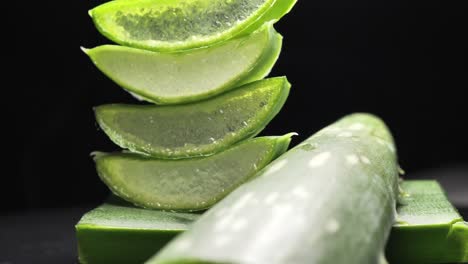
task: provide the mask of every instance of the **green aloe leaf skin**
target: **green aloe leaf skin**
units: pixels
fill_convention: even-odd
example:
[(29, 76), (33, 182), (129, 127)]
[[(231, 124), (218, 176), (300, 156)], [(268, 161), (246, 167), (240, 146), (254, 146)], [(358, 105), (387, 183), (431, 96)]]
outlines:
[(401, 186), (404, 192), (408, 194), (401, 197), (398, 209), (398, 223), (393, 228), (388, 243), (386, 254), (390, 263), (407, 264), (459, 263), (464, 263), (468, 262), (468, 224), (464, 221), (457, 211), (448, 200), (442, 188), (436, 181), (430, 180), (423, 181), (404, 181)]
[(280, 110), (284, 104), (289, 93), (290, 84), (285, 77), (277, 77), (253, 82), (208, 100), (188, 104), (167, 106), (111, 104), (95, 107), (95, 113), (97, 122), (110, 139), (118, 145), (133, 152), (144, 153), (154, 157), (166, 159), (176, 159), (206, 156), (222, 151), (237, 142), (257, 135), (273, 118)]
[(192, 213), (178, 213), (144, 209), (135, 207), (128, 203), (124, 202), (117, 198), (113, 197), (104, 204), (84, 215), (75, 227), (78, 245), (79, 262), (85, 264), (137, 264), (142, 263), (181, 232), (186, 230), (192, 222), (198, 219), (199, 215)]
[(211, 47), (176, 53), (162, 53), (115, 45), (106, 45), (84, 50), (98, 68), (111, 79), (138, 98), (158, 104), (177, 104), (197, 101), (217, 95), (246, 83), (261, 79), (268, 75), (280, 54), (282, 41), (282, 37), (273, 28), (272, 23), (268, 23), (252, 34), (230, 40)]
[(383, 122), (374, 116), (367, 114), (352, 114), (329, 126), (286, 153), (267, 166), (252, 180), (242, 185), (208, 211), (188, 230), (172, 241), (156, 255), (145, 263), (151, 264), (172, 263), (267, 263), (271, 264), (298, 263), (331, 264), (342, 263), (356, 264), (369, 263), (378, 263), (383, 256), (385, 244), (396, 216), (396, 203), (398, 192), (398, 166), (395, 148), (391, 134)]
[[(110, 201), (86, 214), (77, 226), (77, 232), (80, 256), (84, 263), (94, 264), (107, 263), (142, 263), (166, 244), (172, 238), (188, 229), (191, 223), (199, 218), (200, 214), (189, 214), (165, 212), (136, 208), (129, 204)], [(397, 206), (398, 218), (402, 220), (410, 218), (424, 220), (420, 221), (394, 224), (386, 248), (386, 254), (389, 259), (389, 263), (462, 263), (467, 261), (468, 235), (468, 229), (466, 223), (459, 220), (460, 216), (447, 199), (442, 189), (436, 181), (428, 180), (405, 180), (402, 184), (404, 191), (410, 195), (402, 198), (406, 201)], [(172, 229), (173, 233), (165, 232), (168, 218), (175, 224), (184, 223)], [(169, 216), (162, 219), (158, 219), (165, 215)], [(465, 249), (465, 257), (461, 256)], [(458, 253), (450, 255), (450, 251)], [(176, 216), (173, 220), (170, 216)]]
[(169, 1), (139, 0), (110, 1), (92, 9), (89, 13), (99, 31), (105, 36), (111, 40), (122, 45), (149, 50), (171, 52), (198, 48), (215, 44), (243, 34), (249, 34), (257, 29), (266, 22), (278, 20), (291, 10), (297, 0), (173, 0)]
[(282, 136), (272, 137), (262, 137), (245, 140), (220, 153), (208, 157), (176, 160), (163, 160), (130, 153), (100, 153), (95, 156), (96, 166), (99, 176), (115, 195), (144, 208), (183, 211), (195, 211), (207, 209), (223, 198), (240, 185), (256, 174), (261, 169), (287, 150), (293, 133)]

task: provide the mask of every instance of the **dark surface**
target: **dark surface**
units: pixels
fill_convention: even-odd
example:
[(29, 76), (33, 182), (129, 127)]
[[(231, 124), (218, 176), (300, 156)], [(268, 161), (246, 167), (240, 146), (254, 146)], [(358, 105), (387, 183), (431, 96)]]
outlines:
[[(264, 134), (282, 134), (296, 130), (300, 135), (292, 140), (296, 144), (329, 123), (346, 114), (356, 111), (367, 111), (380, 115), (394, 132), (402, 166), (410, 173), (420, 170), (460, 163), (468, 164), (468, 139), (466, 132), (467, 103), (465, 94), (467, 77), (465, 54), (468, 46), (465, 24), (468, 14), (463, 7), (466, 1), (417, 1), (397, 0), (389, 1), (341, 0), (319, 1), (299, 0), (293, 11), (275, 26), (284, 37), (284, 44), (281, 56), (271, 75), (287, 75), (293, 86), (288, 100), (281, 112), (266, 129)], [(109, 42), (96, 31), (87, 10), (105, 1), (64, 1), (29, 1), (26, 8), (22, 1), (12, 1), (18, 7), (10, 11), (14, 18), (7, 20), (5, 28), (14, 30), (13, 36), (6, 34), (6, 43), (14, 49), (5, 52), (4, 56), (12, 55), (12, 64), (4, 63), (7, 67), (6, 78), (12, 78), (13, 85), (4, 85), (2, 94), (6, 133), (2, 146), (11, 161), (4, 162), (9, 177), (2, 177), (2, 186), (9, 186), (0, 192), (0, 210), (42, 207), (64, 207), (103, 200), (108, 191), (95, 174), (94, 165), (89, 153), (95, 150), (108, 151), (118, 149), (95, 125), (92, 107), (104, 103), (137, 102), (99, 71), (80, 50), (79, 46), (92, 47)], [(16, 202), (9, 202), (12, 196)]]
[(74, 226), (79, 220), (82, 214), (94, 207), (93, 205), (86, 208), (54, 209), (38, 209), (5, 215), (0, 215), (0, 264), (59, 264), (78, 263), (77, 258), (77, 250), (74, 232)]

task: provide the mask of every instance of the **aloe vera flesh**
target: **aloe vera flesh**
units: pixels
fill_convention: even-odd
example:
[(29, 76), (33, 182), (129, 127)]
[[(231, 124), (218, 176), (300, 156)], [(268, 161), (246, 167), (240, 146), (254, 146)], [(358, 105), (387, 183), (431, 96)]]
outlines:
[(386, 254), (390, 263), (395, 263), (402, 264), (406, 263), (411, 264), (423, 263), (427, 264), (434, 263), (464, 263), (468, 262), (468, 224), (464, 221), (457, 211), (450, 203), (446, 197), (441, 187), (436, 181), (428, 180), (422, 181), (403, 181), (402, 188), (407, 195), (401, 197), (400, 205), (398, 207), (398, 222), (393, 228), (388, 243)]
[(99, 176), (112, 191), (116, 195), (139, 206), (146, 208), (183, 211), (193, 211), (207, 209), (223, 198), (242, 183), (247, 180), (277, 157), (286, 151), (289, 145), (292, 133), (282, 136), (260, 137), (243, 141), (222, 152), (208, 157), (200, 158), (173, 160), (162, 160), (131, 153), (100, 153), (95, 156), (96, 166)]
[(110, 263), (119, 264), (123, 264), (142, 263), (177, 235), (188, 228), (191, 223), (197, 219), (199, 215), (191, 213), (182, 213), (166, 212), (154, 210), (148, 210), (135, 207), (116, 198), (112, 198), (104, 204), (84, 215), (76, 226), (76, 233), (78, 245), (78, 250), (80, 263), (87, 264), (106, 264)]
[(111, 104), (95, 107), (96, 121), (112, 141), (123, 148), (136, 152), (145, 153), (158, 158), (169, 158), (173, 159), (206, 156), (222, 151), (231, 145), (244, 139), (252, 137), (259, 133), (273, 118), (279, 111), (285, 102), (289, 92), (290, 85), (285, 77), (277, 77), (253, 82), (208, 100), (188, 104), (167, 106)]
[(377, 263), (382, 260), (385, 243), (395, 218), (396, 199), (398, 188), (398, 166), (392, 137), (382, 120), (367, 114), (353, 114), (342, 119), (314, 135), (276, 160), (259, 173), (255, 178), (241, 186), (207, 212), (187, 231), (172, 241), (147, 263), (288, 263), (360, 263)]
[(290, 10), (296, 1), (292, 0), (168, 0), (161, 1), (145, 0), (123, 0), (107, 2), (93, 9), (89, 12), (98, 30), (106, 37), (122, 45), (158, 51), (177, 51), (209, 46), (229, 39), (241, 34), (247, 34), (253, 31), (269, 20), (278, 20)]
[(246, 83), (264, 78), (271, 70), (279, 55), (281, 49), (282, 37), (273, 28), (271, 22), (252, 34), (224, 42), (219, 45), (177, 53), (160, 53), (122, 46), (110, 45), (99, 46), (85, 51), (100, 70), (125, 89), (141, 99), (159, 104), (167, 104), (184, 103), (201, 100), (221, 93)]

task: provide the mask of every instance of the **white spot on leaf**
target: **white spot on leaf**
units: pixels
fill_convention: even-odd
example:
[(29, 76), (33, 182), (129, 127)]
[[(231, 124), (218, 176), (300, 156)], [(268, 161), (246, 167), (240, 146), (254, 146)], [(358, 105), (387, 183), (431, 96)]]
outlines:
[(309, 195), (309, 194), (305, 188), (301, 186), (299, 186), (295, 187), (292, 191), (292, 194), (297, 197), (300, 198), (304, 199), (308, 197)]
[(351, 125), (348, 128), (351, 130), (361, 130), (365, 127), (364, 124), (360, 123), (355, 123)]
[(342, 132), (337, 135), (339, 137), (352, 137), (353, 135), (351, 132), (347, 131), (343, 132)]
[(253, 193), (251, 191), (240, 198), (232, 207), (232, 211), (234, 212), (240, 209), (246, 205), (249, 199), (251, 199), (253, 197)]
[(279, 197), (279, 193), (275, 192), (273, 192), (269, 194), (268, 195), (265, 199), (265, 203), (268, 205), (270, 205), (274, 203), (277, 199)]
[(371, 164), (371, 162), (368, 157), (367, 157), (363, 155), (361, 155), (360, 158), (361, 162), (365, 163), (366, 164)]
[(179, 239), (175, 244), (175, 248), (178, 250), (185, 250), (189, 249), (192, 245), (192, 244), (190, 240), (186, 238), (181, 238), (183, 239)]
[(336, 233), (340, 228), (340, 224), (336, 219), (332, 218), (326, 224), (325, 229), (330, 233)]
[(350, 154), (345, 157), (347, 163), (351, 165), (354, 165), (358, 163), (359, 161), (359, 159), (357, 155), (353, 154)]
[(376, 140), (378, 144), (382, 145), (386, 145), (386, 141), (382, 140), (384, 139), (378, 138)]
[(323, 152), (314, 156), (308, 163), (309, 167), (314, 168), (322, 166), (331, 156), (331, 153), (329, 152)]
[(217, 237), (215, 240), (215, 246), (217, 247), (221, 247), (227, 244), (231, 239), (229, 236), (223, 235), (224, 236)]
[(393, 146), (394, 145), (388, 142), (386, 142), (386, 145), (389, 150), (393, 153), (397, 152), (396, 151), (395, 147)]
[(293, 208), (291, 204), (278, 204), (273, 207), (273, 212), (274, 216), (273, 217), (285, 216), (289, 216), (290, 214), (293, 210)]
[(270, 174), (274, 173), (278, 171), (286, 165), (287, 161), (288, 160), (283, 159), (273, 163), (268, 169), (266, 173), (266, 174)]
[(243, 219), (239, 219), (233, 223), (231, 229), (232, 227), (232, 231), (237, 232), (241, 230), (246, 227), (248, 222), (247, 221), (245, 218), (241, 218)]
[(327, 129), (328, 131), (333, 132), (337, 132), (341, 130), (340, 128), (336, 127), (331, 127)]
[(230, 224), (231, 220), (231, 217), (229, 216), (225, 216), (224, 218), (217, 222), (216, 222), (215, 226), (215, 230), (218, 231), (225, 231)]

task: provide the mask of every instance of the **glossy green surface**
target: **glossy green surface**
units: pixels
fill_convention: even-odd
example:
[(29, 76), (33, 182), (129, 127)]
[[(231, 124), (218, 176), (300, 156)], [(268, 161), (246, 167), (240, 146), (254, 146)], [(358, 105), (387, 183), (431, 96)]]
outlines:
[(90, 14), (98, 30), (106, 37), (122, 45), (145, 49), (163, 51), (177, 51), (208, 46), (234, 37), (240, 34), (247, 34), (255, 30), (265, 22), (279, 19), (291, 9), (297, 0), (157, 0), (122, 0), (107, 2), (91, 10)]
[(401, 198), (401, 204), (398, 208), (398, 224), (394, 226), (389, 240), (386, 253), (390, 263), (406, 264), (431, 263), (457, 263), (468, 262), (468, 224), (464, 222), (462, 218), (447, 199), (441, 187), (436, 181), (428, 180), (424, 181), (406, 181), (402, 183), (402, 188), (408, 195)]
[(78, 250), (80, 263), (85, 264), (133, 264), (142, 263), (178, 234), (187, 229), (192, 222), (198, 218), (198, 214), (164, 212), (160, 211), (137, 208), (123, 201), (113, 198), (97, 208), (85, 214), (76, 226), (76, 233), (78, 245)]
[(116, 195), (139, 206), (147, 208), (183, 211), (193, 211), (207, 209), (230, 193), (234, 189), (247, 180), (277, 157), (286, 151), (289, 145), (292, 133), (281, 137), (262, 137), (245, 140), (222, 152), (208, 157), (176, 160), (162, 160), (131, 153), (116, 153), (106, 154), (100, 153), (95, 156), (96, 166), (99, 176)]
[(273, 28), (270, 22), (257, 31), (249, 35), (227, 41), (215, 46), (178, 53), (161, 53), (114, 45), (104, 45), (85, 51), (97, 67), (110, 78), (138, 98), (158, 104), (171, 104), (198, 101), (221, 93), (246, 83), (264, 78), (270, 71), (277, 59), (281, 49), (282, 37)]
[(392, 137), (382, 120), (367, 114), (355, 114), (346, 117), (319, 132), (277, 159), (258, 174), (256, 178), (242, 185), (207, 212), (188, 230), (171, 242), (146, 263), (233, 263), (237, 264), (250, 263), (267, 263), (271, 264), (298, 263), (330, 264), (343, 263), (355, 264), (370, 263), (377, 263), (382, 259), (385, 243), (395, 218), (398, 183), (398, 166)]
[[(85, 215), (77, 226), (77, 233), (80, 249), (80, 258), (88, 260), (86, 263), (140, 263), (146, 260), (169, 241), (173, 236), (186, 230), (191, 222), (199, 218), (198, 214), (169, 213), (153, 210), (143, 210), (121, 202), (110, 201), (105, 204), (91, 211)], [(411, 180), (402, 182), (405, 191), (412, 196), (404, 198), (406, 205), (397, 205), (398, 219), (420, 219), (424, 222), (412, 221), (407, 225), (395, 224), (392, 228), (386, 251), (390, 264), (409, 263), (454, 263), (467, 261), (466, 251), (468, 246), (468, 230), (465, 223), (460, 221), (460, 217), (453, 207), (448, 201), (439, 185), (434, 181), (415, 181)], [(461, 255), (464, 244), (465, 258)], [(118, 262), (122, 259), (126, 262)], [(457, 253), (453, 254), (449, 251)]]
[(114, 104), (95, 107), (96, 120), (107, 135), (117, 144), (123, 148), (136, 152), (146, 153), (154, 157), (175, 159), (210, 155), (220, 151), (239, 141), (256, 135), (265, 127), (280, 110), (288, 96), (290, 85), (285, 77), (277, 77), (254, 82), (205, 101), (182, 105), (167, 106)]

